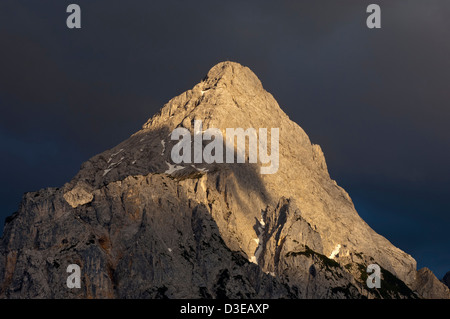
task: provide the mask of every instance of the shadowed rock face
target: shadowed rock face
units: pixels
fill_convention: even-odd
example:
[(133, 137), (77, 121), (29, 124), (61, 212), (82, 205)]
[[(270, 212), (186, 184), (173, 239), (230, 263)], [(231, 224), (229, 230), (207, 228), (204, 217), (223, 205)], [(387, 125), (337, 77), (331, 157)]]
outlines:
[[(0, 248), (0, 295), (5, 298), (414, 298), (420, 297), (448, 298), (449, 290), (430, 273), (417, 273), (415, 260), (372, 230), (358, 215), (348, 194), (329, 177), (323, 153), (319, 146), (312, 144), (305, 132), (284, 113), (253, 72), (237, 63), (223, 62), (213, 67), (201, 83), (171, 100), (136, 133), (114, 148), (92, 158), (83, 164), (79, 173), (61, 188), (50, 188), (25, 195), (18, 211), (7, 220)], [(171, 159), (171, 149), (176, 142), (170, 139), (171, 132), (178, 127), (185, 127), (193, 134), (193, 122), (201, 119), (204, 129), (217, 128), (225, 134), (226, 128), (279, 128), (279, 170), (274, 174), (260, 175), (260, 163), (224, 164), (174, 164)], [(382, 289), (370, 289), (365, 285), (367, 264), (379, 264), (382, 269)], [(67, 265), (76, 263), (81, 267), (81, 289), (67, 289)]]
[(447, 296), (448, 299), (449, 290), (448, 287), (443, 284), (439, 281), (431, 271), (431, 270), (425, 267), (417, 271), (416, 278), (415, 286), (413, 287), (423, 298), (432, 299), (439, 299)]

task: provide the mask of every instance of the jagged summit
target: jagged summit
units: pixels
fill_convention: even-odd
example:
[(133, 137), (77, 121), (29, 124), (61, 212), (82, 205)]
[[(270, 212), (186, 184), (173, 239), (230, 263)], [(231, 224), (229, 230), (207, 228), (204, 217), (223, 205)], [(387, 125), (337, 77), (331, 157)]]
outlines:
[[(0, 295), (5, 297), (154, 298), (160, 297), (181, 298), (219, 297), (238, 298), (409, 298), (424, 296), (449, 297), (430, 272), (417, 273), (415, 260), (371, 229), (358, 215), (349, 195), (329, 176), (324, 155), (319, 145), (313, 145), (305, 132), (284, 113), (272, 95), (265, 90), (256, 75), (249, 69), (237, 63), (227, 61), (215, 65), (203, 80), (191, 89), (171, 99), (131, 137), (113, 148), (95, 156), (83, 164), (78, 174), (61, 188), (52, 188), (25, 195), (18, 213), (8, 220), (0, 246)], [(194, 121), (201, 121), (205, 130), (212, 127), (224, 133), (227, 128), (279, 129), (279, 167), (275, 174), (261, 175), (258, 163), (173, 163), (171, 150), (175, 143), (170, 136), (175, 128), (185, 128), (194, 135)], [(367, 288), (364, 279), (366, 266), (373, 263), (380, 265), (386, 281), (385, 290), (374, 291)], [(82, 290), (67, 290), (62, 283), (66, 280), (65, 266), (72, 263), (80, 264), (84, 275)], [(27, 274), (28, 282), (23, 284), (22, 278)]]
[[(242, 118), (241, 125), (248, 126), (252, 122), (246, 123), (244, 122), (252, 119), (252, 114), (257, 113), (266, 115), (265, 121), (270, 120), (270, 115), (284, 114), (276, 102), (272, 95), (265, 91), (258, 77), (247, 67), (243, 66), (239, 63), (226, 61), (217, 64), (211, 68), (203, 80), (191, 89), (172, 99), (161, 109), (159, 113), (151, 118), (144, 124), (143, 129), (156, 128), (163, 125), (180, 124), (176, 122), (179, 116), (183, 117), (185, 127), (189, 126), (186, 119), (195, 107), (198, 118), (202, 117), (205, 120), (216, 120), (223, 119), (228, 121), (236, 117), (232, 113), (239, 109), (245, 109), (246, 117)], [(172, 120), (167, 124), (167, 119)], [(274, 121), (273, 125), (277, 125)]]

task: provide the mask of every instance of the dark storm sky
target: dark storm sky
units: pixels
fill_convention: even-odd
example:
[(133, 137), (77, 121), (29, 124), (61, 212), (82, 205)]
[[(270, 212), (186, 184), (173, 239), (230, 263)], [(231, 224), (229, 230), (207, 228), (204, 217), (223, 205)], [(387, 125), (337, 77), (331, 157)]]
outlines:
[[(450, 130), (448, 124), (450, 120), (450, 4), (449, 0), (331, 1), (127, 1), (97, 0), (41, 1), (1, 0), (0, 5), (0, 173), (2, 178), (0, 198), (1, 228), (4, 218), (17, 210), (23, 193), (50, 186), (61, 186), (75, 175), (84, 160), (119, 143), (133, 133), (167, 101), (198, 83), (213, 65), (224, 60), (236, 61), (251, 68), (287, 114), (305, 130), (313, 142), (322, 145), (332, 177), (349, 192), (359, 213), (370, 226), (417, 260), (419, 268), (427, 266), (440, 278), (450, 269), (450, 242), (448, 234), (450, 223)], [(69, 30), (66, 26), (66, 6), (71, 3), (80, 4), (82, 11), (82, 30)], [(382, 29), (370, 30), (365, 26), (368, 3), (378, 3), (382, 9)]]

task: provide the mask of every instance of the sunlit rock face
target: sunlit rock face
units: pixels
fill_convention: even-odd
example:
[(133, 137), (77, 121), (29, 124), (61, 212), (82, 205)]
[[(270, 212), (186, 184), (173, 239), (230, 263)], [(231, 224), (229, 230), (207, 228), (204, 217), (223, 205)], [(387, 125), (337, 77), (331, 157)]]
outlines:
[[(283, 112), (272, 95), (265, 90), (256, 75), (248, 68), (234, 62), (222, 62), (213, 67), (202, 81), (189, 90), (172, 99), (137, 132), (121, 144), (94, 157), (83, 164), (79, 173), (61, 188), (50, 188), (26, 194), (17, 213), (8, 218), (0, 247), (0, 295), (5, 298), (392, 298), (449, 297), (448, 289), (429, 272), (417, 272), (415, 260), (372, 230), (358, 215), (349, 195), (329, 176), (324, 155), (320, 147), (311, 143), (306, 133)], [(265, 128), (268, 132), (269, 150), (276, 151), (278, 166), (273, 173), (262, 174), (261, 167), (267, 166), (261, 158), (251, 163), (249, 152), (245, 153), (244, 163), (198, 161), (174, 163), (172, 151), (180, 140), (173, 140), (173, 131), (178, 128), (185, 128), (193, 141), (207, 129), (218, 129), (226, 140), (227, 128), (255, 129), (260, 140)], [(378, 264), (381, 268), (381, 289), (371, 289), (366, 286), (368, 264)], [(81, 288), (67, 288), (67, 268), (69, 264), (78, 264), (81, 270)], [(270, 137), (273, 128), (278, 130), (279, 138), (275, 143)], [(201, 122), (201, 131), (195, 131), (195, 122)], [(200, 146), (206, 148), (209, 140), (202, 139)], [(224, 155), (231, 147), (224, 144)]]

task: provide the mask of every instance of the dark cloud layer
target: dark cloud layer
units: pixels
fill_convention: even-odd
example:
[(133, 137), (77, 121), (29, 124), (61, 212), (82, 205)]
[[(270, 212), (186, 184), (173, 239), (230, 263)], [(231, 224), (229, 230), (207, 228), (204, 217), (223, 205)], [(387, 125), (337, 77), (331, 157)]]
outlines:
[(0, 216), (4, 218), (16, 210), (23, 192), (61, 185), (74, 175), (83, 161), (125, 139), (134, 132), (170, 98), (190, 88), (202, 78), (211, 66), (223, 60), (232, 60), (250, 67), (292, 119), (302, 126), (314, 142), (320, 144), (324, 150), (332, 177), (350, 193), (361, 216), (377, 231), (417, 259), (419, 267), (428, 266), (440, 277), (450, 269), (450, 251), (447, 230), (450, 224), (449, 184), (450, 140), (448, 101), (450, 97), (450, 23), (445, 14), (449, 12), (450, 3), (445, 0), (376, 1), (382, 8), (382, 30), (370, 30), (365, 27), (367, 1), (159, 1), (75, 1), (82, 7), (82, 30), (70, 30), (65, 27), (67, 1), (38, 1), (3, 0), (0, 4), (0, 140), (2, 151), (0, 166), (2, 179)]

